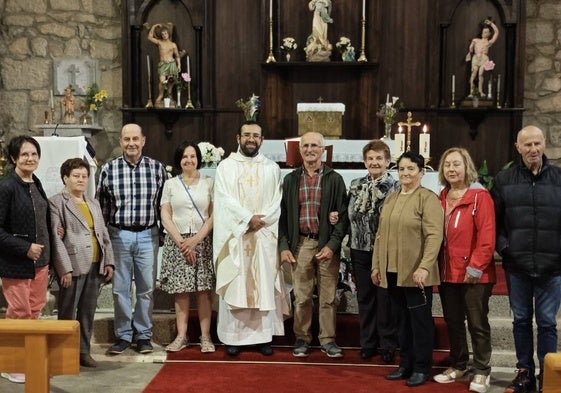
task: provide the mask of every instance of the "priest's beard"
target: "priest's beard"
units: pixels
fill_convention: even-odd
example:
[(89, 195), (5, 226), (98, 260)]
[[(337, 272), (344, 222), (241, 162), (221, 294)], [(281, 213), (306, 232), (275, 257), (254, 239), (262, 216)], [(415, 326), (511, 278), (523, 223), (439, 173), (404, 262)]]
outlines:
[(257, 145), (254, 147), (249, 147), (245, 145), (241, 145), (240, 143), (240, 149), (243, 155), (244, 155), (248, 157), (255, 157), (259, 152), (259, 147), (261, 147)]

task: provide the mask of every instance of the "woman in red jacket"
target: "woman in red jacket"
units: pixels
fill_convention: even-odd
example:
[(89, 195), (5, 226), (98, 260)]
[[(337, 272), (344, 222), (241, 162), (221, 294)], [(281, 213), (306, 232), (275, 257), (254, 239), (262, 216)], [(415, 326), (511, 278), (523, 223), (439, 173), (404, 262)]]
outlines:
[(445, 213), (445, 234), (439, 262), (441, 281), (439, 289), (445, 320), (447, 324), (450, 346), (451, 367), (434, 377), (435, 381), (441, 383), (450, 383), (460, 378), (466, 373), (469, 356), (465, 325), (464, 321), (467, 320), (473, 348), (473, 362), (474, 376), (469, 386), (470, 391), (483, 393), (488, 390), (490, 381), (491, 335), (488, 317), (490, 296), (496, 279), (493, 256), (495, 245), (495, 224), (494, 203), (487, 189), (477, 182), (478, 175), (468, 151), (462, 148), (453, 147), (443, 153), (439, 167), (439, 180), (445, 187), (441, 192), (439, 197)]

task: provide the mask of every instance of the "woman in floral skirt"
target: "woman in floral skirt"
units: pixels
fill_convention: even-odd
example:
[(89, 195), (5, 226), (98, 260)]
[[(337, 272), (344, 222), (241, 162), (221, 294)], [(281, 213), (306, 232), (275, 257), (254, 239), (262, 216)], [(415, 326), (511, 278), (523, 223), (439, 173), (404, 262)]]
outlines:
[(201, 151), (197, 145), (191, 142), (183, 142), (176, 150), (174, 156), (174, 167), (182, 172), (181, 174), (165, 181), (161, 203), (161, 219), (166, 232), (163, 254), (162, 270), (160, 275), (161, 289), (175, 296), (177, 336), (165, 349), (169, 352), (177, 352), (188, 346), (189, 342), (187, 333), (191, 293), (196, 293), (201, 335), (200, 340), (201, 352), (214, 352), (215, 348), (210, 335), (211, 312), (211, 292), (214, 288), (215, 278), (212, 263), (212, 238), (210, 234), (213, 226), (212, 209), (213, 179), (198, 172), (202, 161)]

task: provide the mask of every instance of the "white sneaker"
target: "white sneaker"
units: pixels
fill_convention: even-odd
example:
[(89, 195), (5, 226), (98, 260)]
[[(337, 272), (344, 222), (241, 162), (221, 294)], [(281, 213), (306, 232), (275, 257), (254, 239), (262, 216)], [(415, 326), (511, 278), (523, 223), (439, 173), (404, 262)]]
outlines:
[(9, 380), (10, 382), (23, 384), (24, 382), (25, 384), (25, 374), (21, 373), (1, 373), (1, 377)]
[(450, 367), (442, 373), (434, 376), (433, 378), (435, 382), (446, 384), (447, 383), (451, 383), (463, 377), (467, 370), (459, 370), (452, 367)]
[(471, 382), (469, 387), (469, 391), (474, 392), (483, 393), (487, 392), (487, 391), (490, 386), (490, 375), (487, 376), (479, 374), (475, 374)]

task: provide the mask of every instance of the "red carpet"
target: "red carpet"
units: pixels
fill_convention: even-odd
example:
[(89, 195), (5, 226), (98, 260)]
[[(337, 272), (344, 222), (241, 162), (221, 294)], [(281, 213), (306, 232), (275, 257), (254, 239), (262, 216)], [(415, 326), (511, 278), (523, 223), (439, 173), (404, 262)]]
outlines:
[[(224, 392), (239, 393), (243, 392), (252, 393), (264, 392), (273, 393), (296, 392), (300, 393), (317, 392), (346, 392), (350, 390), (354, 393), (369, 392), (373, 391), (398, 393), (412, 391), (401, 381), (388, 381), (383, 377), (398, 366), (380, 365), (379, 356), (367, 361), (360, 359), (358, 349), (345, 349), (345, 358), (331, 359), (315, 348), (308, 358), (300, 359), (294, 358), (291, 353), (291, 348), (276, 348), (273, 356), (265, 357), (256, 351), (244, 351), (235, 360), (225, 354), (224, 347), (219, 346), (214, 354), (201, 354), (198, 348), (192, 346), (182, 352), (168, 355), (168, 360), (161, 370), (145, 389), (143, 393), (172, 392), (186, 392), (209, 393)], [(437, 393), (450, 391), (450, 385), (442, 385), (429, 381), (424, 385), (415, 389), (416, 393)], [(434, 352), (435, 367), (446, 362), (447, 352)], [(465, 387), (456, 384), (453, 388), (467, 389), (467, 382)]]

